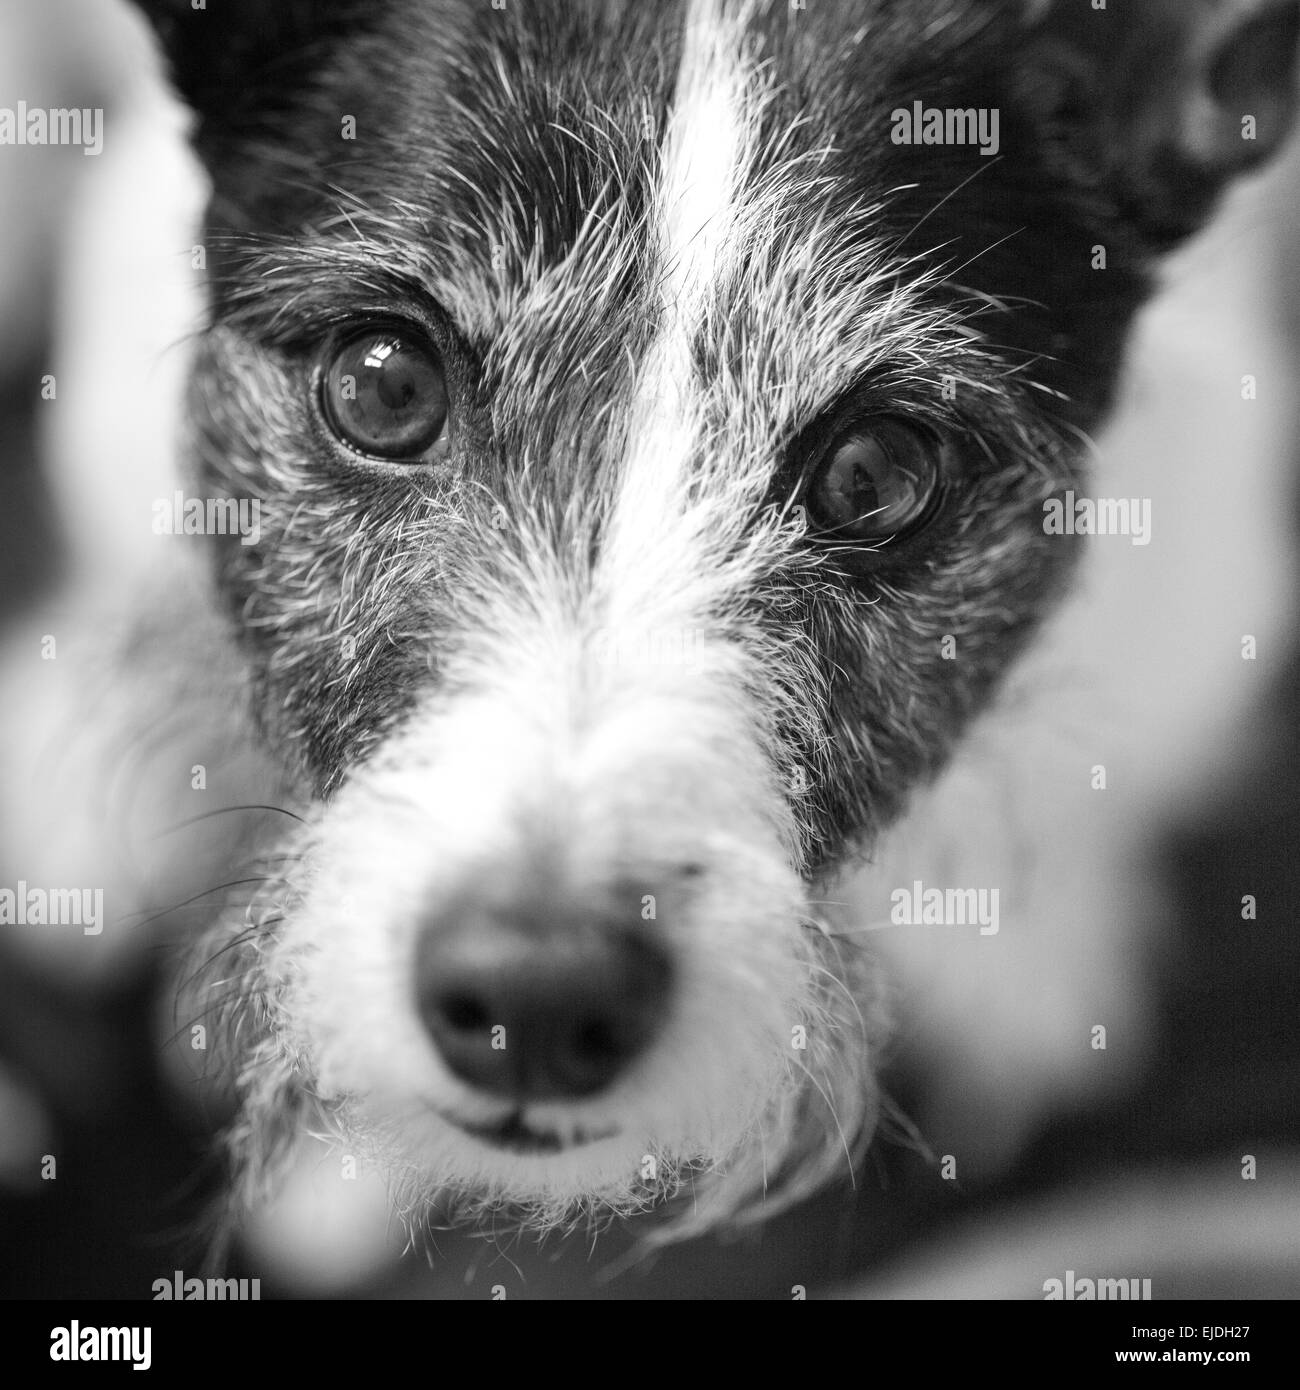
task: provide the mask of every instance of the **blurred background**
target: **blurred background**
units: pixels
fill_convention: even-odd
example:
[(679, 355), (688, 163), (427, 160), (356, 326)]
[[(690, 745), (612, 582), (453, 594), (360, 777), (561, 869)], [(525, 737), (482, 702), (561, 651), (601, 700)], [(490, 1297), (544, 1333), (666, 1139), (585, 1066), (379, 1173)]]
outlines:
[[(636, 1255), (626, 1232), (549, 1243), (441, 1234), (433, 1260), (405, 1257), (372, 1188), (323, 1224), (319, 1205), (293, 1195), (231, 1254), (230, 1272), (261, 1276), (263, 1294), (487, 1298), (498, 1284), (512, 1297), (788, 1298), (794, 1285), (875, 1297), (1042, 1297), (1042, 1269), (1151, 1277), (1163, 1297), (1300, 1295), (1300, 946), (1295, 928), (1300, 901), (1300, 667), (1292, 642), (1244, 739), (1257, 747), (1215, 794), (1166, 828), (1149, 871), (1169, 891), (1182, 938), (1161, 962), (1156, 1009), (1158, 1046), (1126, 1093), (1087, 1113), (1049, 1117), (1010, 1171), (983, 1182), (951, 1183), (899, 1124), (878, 1139), (855, 1189), (838, 1190), (752, 1234)], [(195, 1223), (220, 1186), (208, 1149), (223, 1115), (187, 1103), (157, 1064), (156, 1022), (167, 977), (156, 952), (138, 952), (90, 976), (20, 948), (0, 932), (0, 1292), (9, 1297), (149, 1297), (154, 1279), (197, 1270)], [(129, 170), (70, 147), (0, 148), (0, 621), (8, 632), (50, 598), (76, 555), (77, 535), (62, 519), (59, 451), (69, 449), (41, 380), (91, 342), (110, 377), (113, 339), (150, 315), (160, 294), (131, 249), (156, 239), (153, 206), (178, 194), (174, 165), (137, 159)], [(0, 10), (0, 105), (104, 107), (108, 129), (124, 130), (163, 101), (143, 27), (111, 0), (5, 0)], [(1235, 275), (1217, 301), (1255, 319), (1245, 329), (1300, 354), (1300, 148), (1230, 203), (1217, 225), (1170, 270), (1164, 323)], [(161, 401), (157, 421), (132, 423), (131, 450), (167, 450), (173, 419)], [(114, 451), (68, 464), (112, 506)], [(1207, 359), (1219, 350), (1221, 325), (1201, 314), (1203, 340), (1179, 347)], [(914, 1113), (916, 1079), (896, 1075), (890, 1085), (901, 1113)], [(1279, 406), (1287, 440), (1300, 438), (1300, 400)], [(1243, 924), (1239, 902), (1244, 891), (1258, 895), (1259, 922)], [(57, 1180), (41, 1179), (41, 1154), (58, 1154)], [(1244, 1154), (1257, 1156), (1258, 1178), (1241, 1181)], [(179, 145), (179, 122), (150, 136)], [(1147, 336), (1151, 362), (1160, 362), (1158, 326)], [(1294, 486), (1288, 525), (1297, 538)]]

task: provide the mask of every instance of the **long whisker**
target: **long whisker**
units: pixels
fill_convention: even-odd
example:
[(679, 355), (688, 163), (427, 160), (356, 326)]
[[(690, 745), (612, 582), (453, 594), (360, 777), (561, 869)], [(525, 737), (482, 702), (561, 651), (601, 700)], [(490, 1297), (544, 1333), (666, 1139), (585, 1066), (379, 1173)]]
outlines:
[(823, 1100), (834, 1123), (848, 1164), (850, 1183), (856, 1191), (856, 1164), (853, 1151), (839, 1117), (838, 1111), (830, 1095), (806, 1064), (799, 1057), (794, 1057), (794, 1063), (804, 1074)]
[(182, 820), (156, 834), (153, 838), (160, 838), (192, 825), (220, 816), (243, 811), (270, 811), (287, 816), (303, 824), (306, 824), (305, 818), (286, 808), (271, 804), (261, 803), (248, 803), (210, 810)]
[[(182, 901), (155, 912), (134, 923), (137, 928), (146, 926), (184, 908), (192, 905), (211, 895), (237, 887), (277, 881), (275, 875), (259, 875), (229, 881), (206, 889)], [(132, 913), (121, 919), (124, 924), (139, 914)]]

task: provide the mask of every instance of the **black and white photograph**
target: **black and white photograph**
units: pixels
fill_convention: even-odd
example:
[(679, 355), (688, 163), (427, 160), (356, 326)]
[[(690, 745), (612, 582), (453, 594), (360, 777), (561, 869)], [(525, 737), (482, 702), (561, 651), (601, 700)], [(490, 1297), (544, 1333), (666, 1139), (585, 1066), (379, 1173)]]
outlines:
[[(1249, 1307), (1300, 1296), (1300, 0), (5, 0), (0, 11), (0, 1285), (38, 1365), (109, 1361), (176, 1375), (185, 1301), (224, 1357), (258, 1313), (228, 1303), (329, 1301), (337, 1330), (392, 1301), (849, 1301), (913, 1305), (901, 1328), (939, 1326), (915, 1304), (1017, 1304), (1016, 1337), (1095, 1364), (1274, 1362)], [(1028, 1302), (1126, 1303), (1126, 1309), (1033, 1311)]]

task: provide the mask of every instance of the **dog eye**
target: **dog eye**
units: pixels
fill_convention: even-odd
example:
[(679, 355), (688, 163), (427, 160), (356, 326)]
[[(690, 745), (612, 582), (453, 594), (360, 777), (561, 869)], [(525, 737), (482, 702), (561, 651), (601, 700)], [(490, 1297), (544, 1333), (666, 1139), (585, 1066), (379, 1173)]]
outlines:
[(831, 439), (812, 473), (804, 498), (814, 530), (829, 539), (853, 541), (881, 541), (918, 529), (931, 517), (940, 486), (940, 449), (932, 436), (899, 420), (873, 420), (842, 429)]
[(416, 463), (424, 461), (432, 447), (446, 442), (449, 413), (449, 400), (442, 359), (433, 347), (409, 331), (396, 329), (370, 329), (351, 338), (332, 354), (322, 380), (322, 402), (325, 419), (338, 438), (356, 452), (375, 458)]

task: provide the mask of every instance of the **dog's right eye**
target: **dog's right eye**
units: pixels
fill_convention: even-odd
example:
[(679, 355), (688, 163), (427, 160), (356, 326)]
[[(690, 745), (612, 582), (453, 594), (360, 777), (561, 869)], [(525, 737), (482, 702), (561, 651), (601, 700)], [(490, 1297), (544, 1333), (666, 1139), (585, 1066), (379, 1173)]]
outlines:
[(447, 445), (450, 402), (442, 360), (434, 347), (407, 329), (372, 328), (347, 340), (328, 361), (321, 384), (322, 411), (331, 430), (346, 446), (363, 455), (383, 460), (420, 463)]
[(807, 508), (815, 536), (842, 546), (864, 543), (873, 547), (917, 533), (933, 517), (936, 502), (942, 496), (944, 445), (931, 432), (890, 416), (848, 421), (818, 450), (801, 498)]

